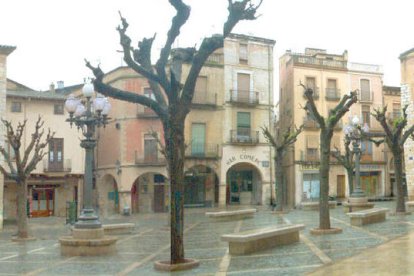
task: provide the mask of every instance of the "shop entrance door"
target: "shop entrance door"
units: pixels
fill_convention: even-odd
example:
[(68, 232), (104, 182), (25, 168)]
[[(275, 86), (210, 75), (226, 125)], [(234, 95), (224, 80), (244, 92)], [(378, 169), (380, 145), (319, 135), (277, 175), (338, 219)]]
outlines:
[(34, 188), (32, 191), (32, 195), (31, 214), (34, 217), (45, 217), (53, 215), (54, 205), (54, 189), (38, 189)]

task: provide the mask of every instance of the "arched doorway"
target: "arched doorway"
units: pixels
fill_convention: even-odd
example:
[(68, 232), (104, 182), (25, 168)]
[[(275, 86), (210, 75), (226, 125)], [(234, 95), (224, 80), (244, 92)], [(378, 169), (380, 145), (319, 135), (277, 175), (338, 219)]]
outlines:
[(226, 178), (227, 187), (226, 192), (226, 204), (258, 205), (262, 204), (262, 179), (260, 173), (257, 168), (253, 165), (248, 163), (239, 163), (234, 165), (227, 171)]
[(190, 207), (199, 207), (203, 206), (207, 207), (211, 207), (215, 204), (218, 204), (218, 189), (219, 181), (217, 176), (213, 169), (209, 167), (202, 165), (196, 165), (191, 168), (185, 172), (185, 176), (184, 181), (185, 184), (184, 189), (184, 202), (185, 206)]
[(105, 214), (110, 215), (119, 213), (119, 195), (117, 182), (113, 176), (108, 174), (104, 176), (103, 180), (103, 184), (101, 188), (102, 192), (101, 194), (103, 197), (103, 206)]
[(138, 177), (134, 182), (131, 188), (131, 197), (132, 213), (166, 212), (168, 209), (169, 199), (168, 201), (169, 189), (168, 184), (165, 176), (157, 173), (148, 172)]

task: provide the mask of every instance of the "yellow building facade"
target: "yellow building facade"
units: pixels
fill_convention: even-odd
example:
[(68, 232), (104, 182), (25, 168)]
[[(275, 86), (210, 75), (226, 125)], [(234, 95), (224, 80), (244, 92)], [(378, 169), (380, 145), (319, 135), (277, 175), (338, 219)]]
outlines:
[[(336, 126), (331, 143), (331, 150), (339, 149), (344, 152), (343, 144), (344, 136), (343, 127), (349, 123), (349, 115), (358, 116), (364, 124), (368, 124), (371, 132), (380, 131), (379, 126), (370, 114), (375, 108), (383, 105), (382, 88), (382, 67), (375, 65), (352, 63), (348, 62), (348, 54), (346, 50), (341, 54), (329, 54), (326, 50), (307, 48), (304, 53), (293, 53), (289, 50), (280, 58), (279, 69), (280, 79), (279, 103), (280, 117), (279, 126), (282, 131), (288, 127), (294, 125), (298, 126), (303, 125), (304, 129), (293, 146), (288, 152), (284, 165), (286, 174), (288, 204), (292, 207), (306, 201), (319, 200), (319, 128), (315, 121), (308, 117), (304, 109), (306, 101), (302, 84), (313, 89), (315, 102), (320, 113), (326, 117), (331, 109), (335, 108), (342, 96), (354, 90), (358, 90), (358, 101)], [(361, 179), (362, 187), (370, 198), (383, 196), (389, 193), (387, 186), (386, 163), (384, 156), (384, 145), (378, 148), (367, 142), (362, 142), (361, 168)], [(329, 195), (340, 200), (344, 199), (349, 195), (346, 172), (342, 166), (332, 157), (329, 176), (330, 182)]]

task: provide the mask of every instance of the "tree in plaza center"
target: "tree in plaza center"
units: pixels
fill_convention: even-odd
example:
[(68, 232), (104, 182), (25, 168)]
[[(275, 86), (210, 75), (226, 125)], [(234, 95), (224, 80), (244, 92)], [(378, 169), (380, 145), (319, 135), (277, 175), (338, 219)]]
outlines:
[(302, 85), (304, 88), (304, 94), (307, 101), (304, 108), (309, 116), (319, 125), (320, 131), (320, 166), (319, 170), (320, 184), (319, 213), (319, 229), (324, 230), (331, 229), (329, 211), (329, 175), (330, 163), (329, 163), (331, 152), (331, 141), (335, 126), (339, 121), (349, 110), (352, 105), (357, 102), (357, 96), (355, 90), (348, 95), (344, 95), (336, 107), (329, 111), (327, 118), (323, 117), (319, 112), (315, 104), (313, 96), (313, 90)]
[(14, 128), (11, 122), (4, 119), (1, 120), (6, 130), (5, 139), (10, 149), (9, 151), (6, 147), (0, 147), (0, 152), (4, 159), (6, 166), (0, 164), (0, 170), (5, 177), (16, 182), (17, 190), (16, 198), (17, 200), (17, 239), (25, 239), (29, 238), (29, 231), (27, 215), (27, 179), (32, 171), (36, 169), (36, 165), (49, 153), (44, 151), (55, 134), (48, 131), (44, 138), (44, 128), (43, 130), (44, 121), (39, 117), (35, 125), (35, 130), (31, 135), (31, 139), (27, 147), (21, 151), (22, 141), (26, 126), (27, 119), (22, 123), (18, 123), (16, 127)]
[(414, 125), (410, 126), (409, 128), (404, 131), (408, 123), (407, 116), (407, 110), (408, 106), (403, 107), (402, 112), (402, 116), (395, 119), (390, 122), (386, 116), (387, 106), (381, 109), (379, 108), (375, 109), (372, 114), (375, 118), (381, 125), (384, 131), (385, 136), (384, 138), (387, 145), (392, 153), (394, 158), (394, 162), (395, 182), (397, 189), (397, 199), (396, 212), (404, 212), (406, 211), (404, 194), (403, 189), (403, 158), (404, 144), (409, 137), (414, 139), (413, 135), (414, 131)]
[[(254, 5), (251, 0), (234, 1), (228, 0), (228, 8), (229, 14), (223, 28), (223, 34), (205, 38), (198, 49), (192, 48), (184, 48), (172, 49), (172, 45), (180, 33), (180, 29), (186, 22), (190, 14), (190, 7), (184, 4), (182, 0), (168, 0), (176, 11), (167, 35), (167, 39), (160, 53), (160, 57), (153, 66), (151, 56), (152, 43), (156, 37), (146, 38), (139, 42), (137, 48), (131, 47), (131, 39), (126, 33), (128, 26), (127, 20), (121, 16), (122, 25), (117, 28), (120, 35), (120, 42), (123, 48), (124, 59), (129, 67), (139, 74), (148, 79), (151, 88), (156, 99), (154, 99), (112, 87), (103, 82), (104, 74), (101, 68), (92, 66), (89, 62), (85, 62), (95, 75), (94, 86), (97, 91), (107, 96), (117, 99), (143, 105), (152, 109), (159, 117), (163, 125), (165, 146), (171, 190), (171, 209), (171, 264), (177, 264), (185, 261), (183, 240), (184, 226), (183, 206), (184, 182), (184, 152), (185, 148), (184, 133), (184, 124), (186, 117), (190, 111), (190, 106), (194, 93), (196, 81), (201, 69), (209, 56), (218, 49), (223, 47), (225, 39), (240, 20), (256, 20), (256, 11), (261, 4)], [(188, 74), (184, 79), (181, 74), (183, 62), (191, 64)]]

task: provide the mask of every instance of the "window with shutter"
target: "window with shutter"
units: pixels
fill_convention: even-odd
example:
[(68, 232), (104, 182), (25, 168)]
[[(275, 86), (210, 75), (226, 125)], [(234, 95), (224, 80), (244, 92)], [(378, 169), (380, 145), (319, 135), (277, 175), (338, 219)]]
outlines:
[(238, 139), (249, 139), (251, 134), (251, 122), (250, 113), (248, 112), (238, 112), (237, 115), (237, 133)]
[(370, 81), (366, 79), (361, 79), (360, 82), (360, 100), (363, 101), (371, 101), (370, 92)]

